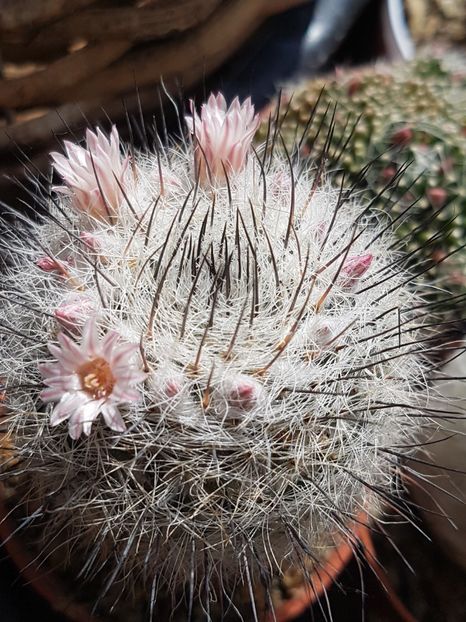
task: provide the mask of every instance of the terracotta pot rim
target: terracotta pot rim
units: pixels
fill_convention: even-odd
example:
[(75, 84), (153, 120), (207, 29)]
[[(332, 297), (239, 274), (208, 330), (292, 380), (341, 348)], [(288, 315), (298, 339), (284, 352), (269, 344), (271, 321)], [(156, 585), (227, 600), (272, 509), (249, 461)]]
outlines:
[(338, 544), (332, 549), (323, 562), (320, 570), (312, 572), (308, 582), (299, 588), (293, 598), (279, 606), (270, 617), (270, 622), (288, 622), (302, 614), (325, 594), (350, 562), (354, 554), (355, 540), (365, 551), (371, 542), (369, 522), (370, 524), (370, 516), (362, 510), (358, 515), (348, 526), (354, 536), (351, 541), (342, 538)]
[[(39, 565), (32, 555), (16, 536), (17, 528), (2, 499), (2, 487), (0, 483), (0, 542), (5, 548), (9, 556), (21, 575), (41, 598), (45, 600), (54, 611), (62, 615), (72, 622), (99, 622), (102, 618), (91, 613), (86, 606), (72, 600), (66, 595), (67, 591), (59, 577), (46, 567)], [(308, 583), (296, 589), (292, 598), (278, 606), (268, 620), (278, 622), (286, 622), (298, 616), (317, 601), (328, 590), (350, 561), (354, 553), (354, 543), (342, 539), (330, 552), (322, 564), (320, 569), (311, 573)], [(350, 526), (355, 539), (365, 549), (367, 544), (369, 531), (368, 523), (369, 518), (365, 512), (361, 512)]]
[(0, 542), (4, 547), (9, 557), (22, 577), (27, 583), (55, 612), (64, 616), (72, 622), (98, 622), (99, 618), (91, 615), (85, 606), (70, 599), (64, 586), (57, 576), (45, 566), (40, 566), (30, 551), (24, 546), (16, 535), (18, 529), (7, 508), (4, 503), (3, 487), (0, 482)]

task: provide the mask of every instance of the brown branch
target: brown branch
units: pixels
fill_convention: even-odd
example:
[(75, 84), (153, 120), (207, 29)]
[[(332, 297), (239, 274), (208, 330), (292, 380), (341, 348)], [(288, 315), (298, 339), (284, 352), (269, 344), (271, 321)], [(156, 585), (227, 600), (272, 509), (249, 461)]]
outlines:
[(76, 52), (58, 60), (43, 69), (25, 77), (7, 80), (0, 80), (0, 107), (11, 108), (23, 108), (45, 104), (54, 101), (55, 95), (67, 88), (73, 87), (79, 82), (93, 75), (100, 70), (104, 69), (114, 61), (122, 56), (130, 46), (129, 42), (111, 41), (92, 46), (86, 47)]
[(52, 20), (71, 13), (76, 10), (92, 4), (96, 0), (0, 0), (0, 33), (7, 31), (15, 31), (23, 29), (31, 29)]
[(16, 37), (12, 38), (7, 35), (1, 35), (1, 51), (3, 60), (12, 63), (45, 63), (53, 61), (68, 53), (68, 46), (62, 44), (58, 46), (52, 39), (40, 46), (29, 44), (30, 36), (26, 37)]
[(234, 0), (222, 5), (206, 22), (182, 36), (166, 42), (156, 44), (128, 55), (110, 69), (102, 71), (92, 78), (59, 95), (61, 101), (76, 99), (81, 93), (86, 92), (95, 97), (121, 94), (133, 88), (135, 83), (140, 87), (152, 84), (162, 77), (177, 76), (183, 84), (192, 85), (221, 65), (254, 31), (272, 11), (283, 9), (284, 4), (291, 6), (301, 3), (305, 0)]
[(95, 41), (113, 39), (137, 41), (161, 38), (173, 33), (186, 31), (206, 20), (213, 12), (221, 0), (169, 0), (169, 2), (159, 3), (153, 8), (141, 9), (126, 7), (104, 8), (92, 8), (75, 14), (52, 24), (43, 30), (32, 40), (31, 45), (40, 48), (46, 47), (51, 40), (55, 46), (62, 46), (79, 37), (89, 41)]
[(304, 0), (237, 0), (226, 4), (213, 14), (208, 22), (174, 41), (170, 41), (131, 54), (111, 68), (100, 73), (94, 78), (82, 82), (76, 86), (60, 93), (60, 99), (64, 102), (75, 101), (80, 103), (65, 103), (56, 110), (51, 110), (40, 117), (16, 123), (0, 131), (0, 156), (11, 165), (9, 173), (18, 172), (18, 166), (12, 159), (15, 144), (32, 152), (47, 148), (53, 143), (55, 134), (66, 134), (67, 126), (73, 129), (87, 125), (87, 121), (94, 123), (106, 115), (115, 120), (124, 116), (125, 112), (120, 99), (113, 96), (120, 93), (131, 94), (126, 99), (127, 111), (137, 111), (139, 106), (138, 97), (134, 92), (135, 83), (140, 89), (141, 107), (156, 107), (154, 100), (154, 85), (162, 74), (168, 89), (174, 87), (173, 76), (181, 79), (186, 89), (193, 85), (218, 66), (236, 50), (270, 12), (283, 9), (284, 1), (288, 7)]
[[(1, 172), (11, 174), (12, 170), (18, 171), (18, 165), (13, 161), (16, 146), (27, 148), (28, 153), (36, 152), (40, 149), (48, 148), (51, 144), (56, 143), (55, 136), (69, 136), (69, 130), (75, 130), (80, 127), (87, 127), (89, 122), (94, 123), (99, 120), (110, 118), (116, 121), (126, 115), (126, 110), (130, 114), (139, 110), (139, 103), (143, 108), (148, 107), (152, 110), (157, 108), (157, 99), (153, 88), (141, 89), (138, 93), (132, 92), (123, 103), (120, 99), (106, 100), (88, 100), (65, 104), (28, 120), (21, 120), (14, 124), (0, 129), (0, 158), (12, 164), (11, 170), (2, 165)], [(166, 85), (169, 90), (175, 88), (174, 84), (167, 81)], [(75, 133), (80, 134), (79, 129)]]

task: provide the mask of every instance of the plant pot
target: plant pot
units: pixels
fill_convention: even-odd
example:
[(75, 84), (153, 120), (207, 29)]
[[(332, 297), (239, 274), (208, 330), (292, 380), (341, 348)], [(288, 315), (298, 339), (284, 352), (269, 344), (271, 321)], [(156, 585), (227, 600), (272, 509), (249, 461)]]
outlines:
[(414, 478), (409, 482), (411, 495), (420, 508), (427, 525), (447, 556), (466, 571), (466, 480), (464, 476), (466, 471), (466, 421), (464, 417), (466, 410), (466, 340), (458, 343), (458, 350), (448, 352), (446, 365), (441, 369), (435, 384), (433, 394), (435, 398), (429, 406), (445, 413), (445, 419), (440, 421), (438, 430), (427, 438), (427, 445), (420, 448), (417, 457), (423, 462), (415, 462), (415, 469), (420, 472), (420, 477)]
[[(98, 622), (101, 618), (92, 614), (90, 608), (85, 604), (75, 602), (69, 595), (69, 590), (60, 576), (45, 565), (40, 565), (18, 535), (18, 528), (5, 503), (5, 490), (0, 484), (0, 538), (9, 556), (22, 576), (41, 598), (45, 600), (53, 610), (73, 622)], [(351, 542), (342, 539), (336, 547), (330, 551), (319, 570), (311, 573), (309, 582), (295, 581), (289, 591), (290, 597), (276, 605), (274, 614), (265, 618), (264, 622), (287, 622), (293, 620), (314, 604), (332, 585), (353, 557), (355, 542), (359, 543), (362, 549), (366, 547), (369, 540), (368, 516), (362, 512), (350, 527), (355, 539)]]
[[(292, 621), (311, 607), (325, 594), (350, 562), (354, 554), (354, 542), (342, 539), (338, 545), (328, 554), (320, 569), (311, 574), (309, 583), (302, 583), (294, 592), (292, 598), (282, 603), (275, 611), (275, 618), (270, 617), (270, 622), (274, 619), (278, 622), (285, 622)], [(350, 528), (361, 549), (365, 550), (367, 544), (370, 540), (369, 529), (369, 517), (362, 512)]]

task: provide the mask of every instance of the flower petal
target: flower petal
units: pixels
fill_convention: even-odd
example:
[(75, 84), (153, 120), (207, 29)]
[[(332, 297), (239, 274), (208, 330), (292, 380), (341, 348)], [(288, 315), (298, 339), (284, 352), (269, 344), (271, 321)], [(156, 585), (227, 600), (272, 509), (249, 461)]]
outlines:
[(126, 430), (126, 426), (117, 407), (114, 405), (108, 403), (104, 403), (102, 407), (102, 413), (106, 423), (112, 430), (119, 432), (123, 432)]

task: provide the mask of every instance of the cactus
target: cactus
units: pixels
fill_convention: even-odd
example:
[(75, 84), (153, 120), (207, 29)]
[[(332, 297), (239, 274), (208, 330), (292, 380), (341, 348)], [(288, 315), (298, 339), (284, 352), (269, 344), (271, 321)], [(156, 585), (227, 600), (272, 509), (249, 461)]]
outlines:
[(466, 8), (462, 0), (404, 0), (405, 10), (407, 15), (410, 32), (416, 44), (437, 43), (441, 41), (447, 41), (451, 44), (462, 45), (466, 37)]
[(41, 222), (27, 222), (2, 241), (8, 264), (1, 291), (0, 377), (5, 379), (6, 430), (10, 457), (3, 460), (2, 480), (14, 490), (12, 506), (42, 561), (50, 560), (72, 579), (76, 597), (91, 601), (97, 611), (115, 620), (168, 619), (158, 608), (164, 597), (189, 620), (193, 611), (220, 619), (244, 590), (250, 600), (249, 620), (257, 614), (254, 593), (260, 585), (266, 594), (264, 608), (272, 606), (273, 583), (292, 563), (301, 568), (305, 557), (317, 566), (339, 537), (353, 538), (345, 526), (365, 511), (375, 519), (384, 500), (397, 498), (397, 459), (410, 453), (424, 413), (423, 394), (431, 340), (423, 328), (424, 288), (414, 286), (384, 216), (371, 212), (352, 191), (341, 191), (325, 176), (264, 145), (254, 152), (249, 147), (258, 122), (249, 103), (226, 106), (222, 96), (212, 97), (199, 113), (187, 118), (189, 133), (181, 144), (129, 156), (121, 154), (118, 133), (88, 132), (86, 146), (66, 144), (66, 155), (53, 154), (54, 165), (64, 183), (44, 198), (49, 207)]
[[(394, 179), (390, 202), (386, 192), (377, 205), (398, 219), (394, 228), (398, 236), (409, 243), (408, 251), (425, 244), (422, 259), (438, 261), (453, 252), (447, 263), (440, 262), (437, 271), (431, 273), (439, 287), (466, 293), (466, 251), (459, 250), (466, 240), (466, 75), (463, 61), (452, 55), (442, 61), (434, 58), (419, 58), (405, 65), (391, 67), (383, 66), (337, 73), (334, 78), (313, 80), (293, 89), (289, 104), (283, 106), (279, 116), (280, 130), (288, 146), (306, 130), (301, 150), (312, 158), (321, 152), (332, 124), (333, 136), (328, 154), (328, 166), (344, 171), (348, 180), (367, 190), (371, 200)], [(370, 161), (375, 159), (363, 180), (359, 176), (361, 169)], [(264, 121), (258, 136), (263, 139), (267, 135), (268, 122)], [(317, 107), (310, 127), (305, 127), (317, 101)], [(443, 233), (432, 239), (443, 228)], [(415, 206), (406, 210), (415, 201)], [(409, 232), (417, 228), (410, 237)]]

